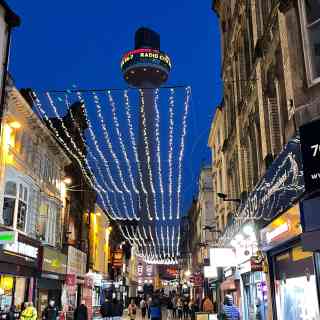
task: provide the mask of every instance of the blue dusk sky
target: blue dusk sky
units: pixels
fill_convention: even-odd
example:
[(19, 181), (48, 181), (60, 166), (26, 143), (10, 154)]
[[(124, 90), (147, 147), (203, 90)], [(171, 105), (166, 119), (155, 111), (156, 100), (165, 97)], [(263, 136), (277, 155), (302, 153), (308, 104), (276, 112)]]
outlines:
[(208, 134), (216, 105), (221, 101), (222, 89), (220, 78), (220, 44), (218, 20), (211, 8), (212, 0), (177, 0), (149, 1), (143, 0), (135, 1), (93, 0), (89, 1), (79, 0), (63, 0), (50, 1), (28, 0), (7, 0), (9, 6), (21, 17), (22, 23), (20, 27), (14, 30), (10, 58), (10, 71), (18, 88), (31, 87), (37, 90), (62, 89), (69, 88), (75, 84), (80, 88), (126, 88), (120, 69), (120, 59), (124, 52), (134, 48), (134, 31), (141, 26), (150, 27), (161, 34), (161, 49), (170, 55), (173, 67), (167, 85), (185, 84), (192, 86), (192, 94), (185, 165), (189, 169), (183, 184), (185, 212), (197, 190), (196, 184), (201, 166), (210, 162), (210, 152), (207, 146)]

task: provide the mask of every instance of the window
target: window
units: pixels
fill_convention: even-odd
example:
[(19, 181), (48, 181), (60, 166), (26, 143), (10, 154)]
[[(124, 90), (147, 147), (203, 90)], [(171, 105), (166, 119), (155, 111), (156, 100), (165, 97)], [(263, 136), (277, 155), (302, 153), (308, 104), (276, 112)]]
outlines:
[(19, 197), (18, 202), (17, 221), (17, 229), (22, 230), (20, 231), (25, 231), (27, 214), (28, 193), (28, 191), (27, 187), (26, 187), (21, 184), (19, 186)]
[(3, 222), (5, 226), (13, 226), (14, 216), (15, 207), (15, 203), (17, 191), (17, 186), (15, 182), (11, 181), (7, 181), (5, 187), (4, 203), (3, 208)]
[(307, 77), (310, 84), (317, 82), (320, 82), (320, 0), (300, 0), (301, 19), (302, 29), (302, 35), (305, 54), (305, 58), (307, 73)]
[(41, 204), (39, 210), (39, 218), (38, 231), (41, 240), (50, 245), (55, 246), (56, 242), (59, 238), (57, 235), (58, 233), (57, 227), (60, 214), (60, 208), (58, 204), (44, 196), (41, 200)]
[[(12, 181), (7, 181), (5, 187), (5, 191), (3, 209), (3, 221), (4, 225), (9, 226), (15, 227), (15, 212), (16, 214), (16, 228), (25, 233), (27, 215), (28, 205), (28, 187), (21, 183), (17, 184), (16, 182)], [(19, 184), (19, 190), (16, 189)], [(16, 201), (18, 198), (18, 202)]]

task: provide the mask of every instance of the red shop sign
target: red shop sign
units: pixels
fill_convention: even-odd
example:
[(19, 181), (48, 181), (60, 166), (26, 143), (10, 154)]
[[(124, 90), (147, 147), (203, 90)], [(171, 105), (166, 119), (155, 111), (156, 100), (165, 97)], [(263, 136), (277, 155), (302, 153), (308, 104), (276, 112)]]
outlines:
[(76, 275), (74, 274), (67, 274), (66, 276), (65, 283), (66, 281), (66, 285), (71, 286), (75, 286), (76, 284)]

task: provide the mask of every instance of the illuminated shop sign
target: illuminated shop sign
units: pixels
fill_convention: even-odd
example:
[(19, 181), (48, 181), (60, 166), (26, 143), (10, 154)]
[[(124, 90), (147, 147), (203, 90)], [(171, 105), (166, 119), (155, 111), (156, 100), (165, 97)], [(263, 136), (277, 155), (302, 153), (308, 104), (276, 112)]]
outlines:
[(265, 175), (256, 186), (253, 192), (250, 193), (246, 201), (240, 205), (236, 213), (237, 219), (234, 219), (228, 227), (221, 240), (223, 242), (233, 238), (240, 230), (242, 225), (251, 219), (256, 219), (266, 221), (272, 221), (272, 219), (283, 212), (289, 207), (293, 205), (305, 190), (300, 149), (300, 141), (297, 139), (292, 139), (268, 169)]
[(302, 229), (300, 223), (300, 215), (299, 204), (297, 204), (282, 214), (266, 227), (260, 231), (261, 235), (261, 240), (262, 246), (266, 248), (274, 246), (290, 239), (302, 233)]
[(18, 241), (15, 242), (11, 244), (5, 244), (3, 247), (4, 250), (11, 252), (17, 253), (31, 258), (36, 259), (38, 258), (38, 248), (28, 244)]
[(157, 50), (144, 48), (146, 49), (139, 49), (131, 51), (130, 51), (124, 55), (121, 61), (121, 69), (123, 70), (131, 66), (131, 65), (146, 64), (160, 65), (164, 67), (169, 71), (170, 71), (171, 67), (171, 62), (169, 56), (164, 53)]

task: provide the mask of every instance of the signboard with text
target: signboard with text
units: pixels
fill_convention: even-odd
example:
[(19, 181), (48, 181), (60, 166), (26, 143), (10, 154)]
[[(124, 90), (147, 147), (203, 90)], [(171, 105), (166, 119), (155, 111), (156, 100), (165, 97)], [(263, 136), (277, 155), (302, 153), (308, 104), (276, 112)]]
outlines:
[(320, 119), (306, 124), (300, 127), (301, 147), (305, 185), (306, 191), (308, 192), (312, 192), (320, 189), (320, 138), (319, 134), (320, 126)]
[(296, 204), (274, 220), (267, 226), (260, 231), (261, 240), (261, 244), (262, 248), (267, 249), (275, 246), (293, 238), (301, 234), (302, 230), (300, 223), (300, 215), (299, 204)]

